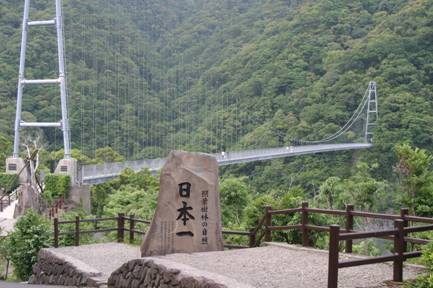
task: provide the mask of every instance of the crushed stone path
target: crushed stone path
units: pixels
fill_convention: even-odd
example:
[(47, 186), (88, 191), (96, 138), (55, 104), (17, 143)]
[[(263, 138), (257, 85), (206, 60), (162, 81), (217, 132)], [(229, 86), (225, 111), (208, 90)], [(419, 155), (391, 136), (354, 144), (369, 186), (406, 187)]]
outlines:
[[(249, 249), (189, 254), (175, 254), (157, 257), (196, 268), (202, 270), (222, 275), (259, 288), (322, 288), (327, 286), (328, 260), (328, 252), (324, 251), (285, 244), (269, 243), (264, 247)], [(104, 278), (108, 279), (109, 275), (124, 263), (130, 260), (140, 258), (139, 247), (115, 243), (95, 244), (76, 247), (68, 247), (55, 249), (57, 253), (62, 253), (75, 258), (103, 273)], [(392, 264), (379, 264), (340, 269), (339, 274), (339, 288), (364, 288), (391, 287), (383, 284), (392, 278)], [(424, 271), (420, 267), (406, 266), (404, 273), (405, 279), (412, 279)], [(341, 259), (346, 259), (353, 256), (342, 255)]]

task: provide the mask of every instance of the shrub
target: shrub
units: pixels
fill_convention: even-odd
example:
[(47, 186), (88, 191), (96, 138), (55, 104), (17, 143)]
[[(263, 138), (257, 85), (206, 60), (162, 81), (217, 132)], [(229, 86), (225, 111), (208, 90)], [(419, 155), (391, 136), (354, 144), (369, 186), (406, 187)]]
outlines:
[(44, 196), (47, 201), (50, 202), (54, 199), (63, 196), (66, 198), (68, 197), (70, 188), (70, 176), (66, 175), (58, 175), (50, 174), (45, 177), (45, 185)]
[(10, 193), (11, 192), (19, 186), (18, 177), (16, 174), (12, 174), (0, 173), (0, 189), (4, 189), (6, 193)]
[(413, 282), (408, 282), (405, 286), (405, 288), (429, 288), (433, 287), (433, 243), (431, 243), (425, 247), (423, 252), (422, 261), (426, 267), (429, 275), (425, 275), (418, 278)]
[(15, 226), (15, 231), (10, 234), (7, 239), (8, 243), (7, 245), (8, 249), (7, 250), (14, 268), (14, 272), (17, 277), (22, 280), (26, 280), (32, 275), (32, 267), (37, 261), (37, 256), (41, 248), (49, 247), (51, 235), (49, 223), (41, 216), (32, 210), (28, 210), (25, 215), (18, 220)]

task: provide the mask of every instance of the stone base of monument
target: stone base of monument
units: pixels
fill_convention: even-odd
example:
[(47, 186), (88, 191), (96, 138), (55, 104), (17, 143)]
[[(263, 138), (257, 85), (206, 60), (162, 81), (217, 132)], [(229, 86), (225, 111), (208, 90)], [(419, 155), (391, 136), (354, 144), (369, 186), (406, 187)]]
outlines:
[(117, 270), (113, 272), (108, 281), (108, 288), (130, 288), (149, 287), (172, 288), (178, 287), (183, 288), (254, 288), (254, 286), (240, 283), (234, 279), (230, 278), (210, 272), (205, 271), (183, 264), (159, 258), (153, 258), (148, 258), (133, 260), (125, 264)]
[(105, 286), (106, 281), (102, 278), (103, 274), (99, 271), (75, 258), (69, 256), (58, 252), (53, 249), (43, 249), (39, 252), (38, 261), (33, 267), (33, 273), (28, 282), (30, 284), (61, 285), (79, 287), (83, 286), (90, 287), (101, 287)]

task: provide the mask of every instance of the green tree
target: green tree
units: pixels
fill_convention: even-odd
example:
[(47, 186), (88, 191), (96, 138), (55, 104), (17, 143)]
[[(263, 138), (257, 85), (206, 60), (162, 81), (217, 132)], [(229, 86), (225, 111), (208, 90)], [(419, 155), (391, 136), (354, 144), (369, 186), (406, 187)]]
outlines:
[(413, 148), (409, 144), (396, 145), (395, 150), (399, 159), (398, 163), (395, 167), (395, 171), (398, 173), (401, 185), (400, 190), (401, 196), (401, 202), (409, 206), (413, 212), (419, 215), (426, 216), (433, 216), (433, 172), (432, 168), (433, 160), (433, 156), (429, 154), (425, 149)]
[(238, 227), (243, 223), (245, 207), (248, 205), (251, 200), (251, 191), (245, 182), (240, 179), (236, 178), (226, 178), (221, 181), (220, 188), (220, 196), (222, 212), (222, 219), (224, 227), (229, 227), (233, 226)]
[(8, 141), (6, 137), (0, 133), (0, 171), (4, 171), (5, 167), (6, 158), (10, 156), (11, 154), (11, 145), (10, 141)]
[(152, 189), (145, 190), (129, 185), (125, 185), (120, 188), (108, 196), (107, 201), (105, 207), (105, 213), (109, 215), (116, 216), (120, 213), (124, 213), (127, 215), (133, 215), (141, 219), (145, 219), (150, 220), (153, 218), (156, 207), (158, 192), (158, 190)]
[(423, 252), (422, 261), (423, 263), (427, 269), (427, 275), (424, 275), (417, 278), (416, 281), (411, 281), (407, 282), (404, 286), (406, 288), (429, 288), (433, 287), (433, 245), (432, 243), (423, 248)]
[(118, 162), (122, 162), (124, 161), (124, 157), (122, 156), (112, 148), (110, 147), (103, 147), (105, 148), (100, 148), (96, 149), (96, 160), (99, 162), (105, 163)]
[(32, 267), (37, 261), (37, 257), (40, 249), (45, 248), (50, 246), (51, 235), (50, 224), (38, 214), (32, 210), (28, 210), (17, 222), (15, 226), (15, 231), (8, 236), (8, 252), (14, 268), (14, 272), (19, 280), (26, 280), (32, 275)]
[(319, 193), (315, 198), (316, 205), (332, 209), (344, 209), (347, 204), (353, 204), (358, 210), (375, 211), (382, 211), (388, 207), (390, 200), (387, 196), (388, 184), (386, 181), (379, 181), (372, 177), (370, 170), (376, 169), (376, 164), (370, 165), (359, 161), (354, 169), (353, 175), (345, 179), (341, 179), (337, 177), (330, 177), (320, 186)]

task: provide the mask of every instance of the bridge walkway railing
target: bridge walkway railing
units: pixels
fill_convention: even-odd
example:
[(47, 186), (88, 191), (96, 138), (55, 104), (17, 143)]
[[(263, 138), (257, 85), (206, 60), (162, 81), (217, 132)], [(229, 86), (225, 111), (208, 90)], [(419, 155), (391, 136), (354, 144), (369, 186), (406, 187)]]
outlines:
[[(340, 144), (327, 144), (296, 146), (289, 146), (277, 148), (273, 148), (249, 150), (223, 152), (212, 154), (220, 166), (227, 165), (267, 160), (286, 157), (326, 152), (346, 150), (366, 149), (373, 146), (369, 143), (344, 143)], [(110, 179), (119, 176), (124, 169), (128, 168), (137, 171), (147, 168), (153, 173), (161, 169), (165, 163), (166, 159), (161, 158), (149, 159), (144, 160), (128, 161), (120, 163), (107, 163), (95, 165), (86, 165), (81, 168), (81, 180), (87, 184), (95, 184), (102, 182), (106, 179)]]

